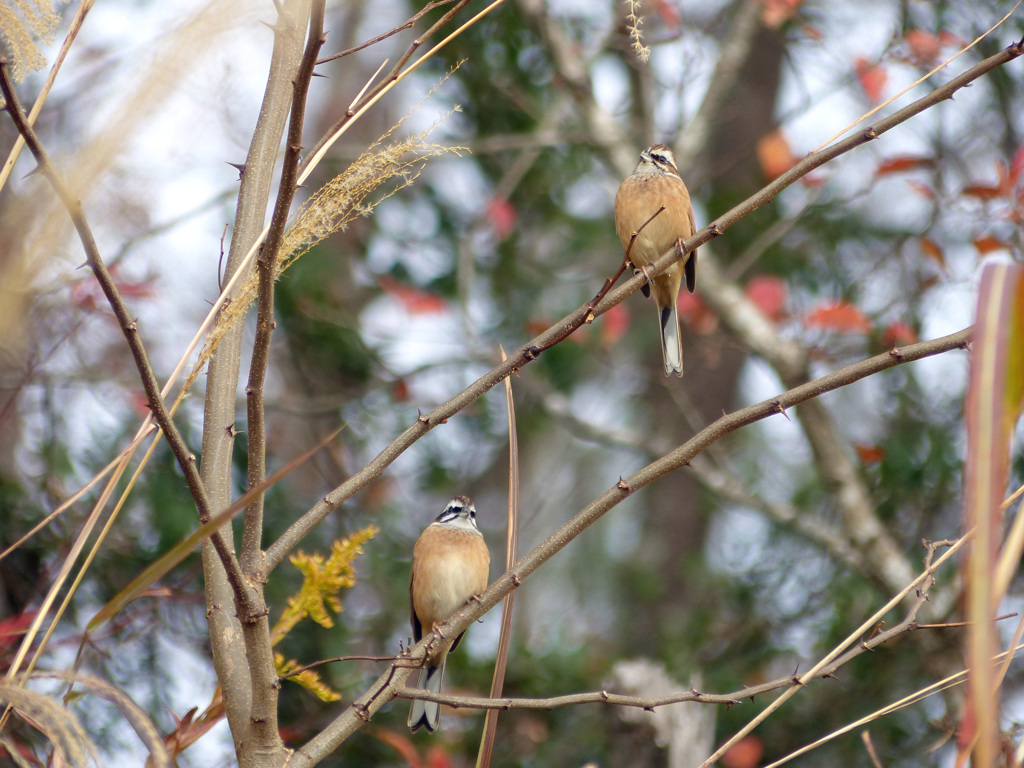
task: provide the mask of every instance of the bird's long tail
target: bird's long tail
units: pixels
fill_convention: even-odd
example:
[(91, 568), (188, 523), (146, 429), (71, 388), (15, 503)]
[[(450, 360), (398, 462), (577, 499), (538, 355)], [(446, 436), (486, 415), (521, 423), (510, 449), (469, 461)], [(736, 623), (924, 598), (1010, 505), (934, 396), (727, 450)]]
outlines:
[(659, 313), (663, 358), (666, 375), (675, 375), (681, 377), (683, 373), (683, 352), (676, 304), (673, 300), (669, 305), (659, 307)]
[[(412, 701), (408, 722), (408, 727), (415, 733), (421, 726), (425, 726), (428, 732), (434, 732), (439, 725), (440, 711), (440, 703), (417, 699)], [(420, 671), (418, 687), (426, 689), (435, 694), (441, 694), (444, 679), (445, 661), (443, 661), (437, 666), (428, 666)]]

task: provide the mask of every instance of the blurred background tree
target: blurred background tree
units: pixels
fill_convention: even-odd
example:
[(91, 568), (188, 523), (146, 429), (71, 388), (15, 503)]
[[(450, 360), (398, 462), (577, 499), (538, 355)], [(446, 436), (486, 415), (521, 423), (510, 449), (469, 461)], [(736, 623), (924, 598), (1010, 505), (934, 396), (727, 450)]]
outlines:
[[(406, 80), (343, 137), (306, 191), (318, 189), (410, 110), (400, 133), (434, 129), (428, 141), (465, 149), (429, 161), (419, 179), (302, 257), (280, 280), (267, 400), (269, 469), (273, 472), (341, 426), (341, 436), (269, 492), (265, 543), (373, 457), (418, 416), (451, 397), (532, 336), (592, 297), (622, 261), (610, 211), (615, 190), (649, 143), (672, 145), (703, 226), (992, 26), (1006, 10), (990, 2), (819, 4), (788, 0), (644, 3), (643, 62), (630, 35), (627, 3), (508, 0)], [(1021, 247), (1021, 67), (1012, 63), (875, 142), (823, 167), (702, 249), (695, 296), (682, 298), (686, 377), (663, 377), (654, 314), (638, 292), (514, 377), (522, 468), (522, 551), (528, 550), (614, 482), (682, 443), (720, 415), (891, 347), (969, 326), (979, 257)], [(506, 694), (528, 696), (602, 689), (619, 661), (645, 659), (660, 663), (678, 690), (727, 691), (806, 668), (920, 571), (921, 541), (958, 534), (966, 353), (955, 352), (889, 371), (732, 435), (696, 461), (616, 508), (518, 590)], [(36, 127), (73, 178), (88, 179), (85, 204), (164, 381), (214, 297), (237, 186), (230, 166), (245, 154), (269, 57), (272, 9), (193, 3), (188, 12), (123, 1), (93, 9)], [(33, 167), (26, 156), (3, 191), (0, 330), (0, 542), (5, 548), (81, 486), (131, 439), (144, 411), (136, 373), (74, 241), (48, 186), (22, 177)], [(345, 654), (392, 654), (408, 635), (408, 563), (414, 539), (456, 492), (474, 496), (495, 563), (501, 562), (508, 461), (504, 399), (496, 389), (419, 441), (380, 478), (327, 519), (301, 548), (326, 552), (334, 539), (377, 524), (335, 627), (293, 632), (280, 649), (301, 662)], [(130, 690), (164, 729), (214, 695), (198, 558), (188, 561), (87, 645), (82, 665)], [(963, 666), (957, 629), (904, 636), (805, 692), (752, 736), (746, 747), (775, 758)], [(53, 642), (50, 666), (68, 664), (85, 622), (140, 569), (194, 528), (195, 511), (171, 455), (161, 446)], [(673, 765), (648, 727), (623, 724), (615, 707), (588, 706), (501, 715), (495, 765)], [(411, 750), (438, 750), (455, 765), (470, 764), (482, 718), (460, 709), (431, 740), (405, 734), (406, 704), (399, 701), (344, 746), (352, 764), (407, 765)], [(436, 8), (410, 29), (318, 68), (305, 133), (309, 147), (340, 117), (385, 57), (393, 61), (447, 8)], [(0, 562), (0, 620), (21, 629), (87, 510), (84, 503)], [(962, 699), (956, 690), (873, 724), (873, 743), (885, 765), (914, 764), (953, 733)], [(412, 3), (328, 2), (326, 55), (343, 51), (400, 24), (418, 10)], [(452, 691), (486, 691), (498, 625), (496, 611), (470, 634), (448, 670)], [(291, 747), (305, 742), (339, 712), (288, 683), (282, 693), (281, 731)], [(715, 711), (698, 748), (708, 752), (763, 707), (761, 700)], [(330, 665), (324, 676), (350, 703), (380, 671), (380, 664), (349, 662)], [(1023, 36), (1019, 13), (949, 67), (956, 73)], [(230, 741), (222, 727), (179, 758), (184, 765), (230, 764)], [(762, 349), (728, 310), (732, 286), (755, 308), (774, 347)], [(823, 765), (863, 765), (862, 747), (852, 734), (812, 754)], [(959, 584), (947, 567), (930, 604), (928, 621), (953, 619)], [(109, 712), (88, 714), (110, 756), (134, 749)], [(204, 400), (195, 396), (177, 417), (188, 445), (199, 453)], [(273, 622), (301, 577), (287, 565), (267, 585)], [(245, 439), (236, 443), (236, 496), (245, 488)], [(945, 70), (898, 102), (898, 107), (952, 76)], [(783, 348), (800, 350), (797, 365), (783, 365)], [(10, 121), (1, 121), (5, 147), (15, 140)], [(729, 766), (758, 764), (736, 751)], [(244, 396), (235, 423), (246, 434)]]

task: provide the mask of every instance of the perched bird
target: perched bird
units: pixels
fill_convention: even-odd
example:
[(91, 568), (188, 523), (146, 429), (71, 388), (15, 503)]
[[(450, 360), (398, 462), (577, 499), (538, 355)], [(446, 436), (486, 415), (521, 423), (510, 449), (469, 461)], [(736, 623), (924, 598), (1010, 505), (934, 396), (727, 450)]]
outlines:
[[(628, 248), (633, 234), (638, 232), (628, 255), (636, 271), (640, 271), (696, 232), (693, 209), (688, 191), (679, 174), (672, 151), (667, 145), (657, 144), (642, 151), (639, 162), (629, 177), (622, 182), (615, 199), (615, 225), (624, 249)], [(694, 293), (696, 277), (696, 249), (642, 288), (644, 296), (653, 297), (659, 316), (663, 356), (666, 374), (683, 375), (683, 356), (677, 308), (678, 296), (683, 275), (689, 292)], [(662, 205), (665, 210), (650, 220)]]
[[(489, 550), (476, 524), (476, 512), (472, 500), (464, 496), (455, 496), (447, 505), (442, 513), (422, 533), (414, 546), (410, 582), (411, 620), (414, 640), (418, 642), (423, 636), (448, 619), (487, 586), (489, 573)], [(450, 642), (444, 639), (442, 647), (420, 672), (419, 687), (435, 693), (441, 693), (447, 654), (457, 647), (463, 635)], [(431, 701), (413, 700), (407, 724), (414, 732), (424, 725), (430, 733), (438, 728), (441, 705)]]

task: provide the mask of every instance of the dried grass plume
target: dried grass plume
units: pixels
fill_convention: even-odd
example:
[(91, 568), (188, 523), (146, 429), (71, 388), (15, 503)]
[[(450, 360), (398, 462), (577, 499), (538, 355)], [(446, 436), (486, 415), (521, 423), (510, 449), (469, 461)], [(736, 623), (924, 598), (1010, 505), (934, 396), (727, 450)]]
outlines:
[(641, 5), (640, 0), (626, 0), (626, 4), (628, 9), (627, 21), (627, 25), (634, 52), (640, 62), (645, 63), (649, 60), (650, 54), (650, 48), (643, 44), (640, 29), (644, 19), (638, 15)]
[[(448, 115), (426, 130), (403, 139), (386, 143), (408, 118), (408, 114), (377, 140), (344, 171), (326, 184), (301, 206), (285, 234), (279, 256), (275, 261), (275, 280), (299, 258), (332, 234), (343, 230), (358, 217), (368, 215), (383, 201), (414, 183), (422, 172), (429, 158), (451, 153), (458, 155), (466, 148), (427, 143), (426, 138)], [(184, 390), (189, 390), (219, 342), (234, 324), (241, 321), (258, 292), (258, 275), (254, 270), (224, 307), (210, 333), (197, 361), (185, 383)], [(395, 185), (372, 200), (370, 196), (384, 185), (393, 181)]]
[(23, 81), (28, 72), (39, 70), (46, 66), (46, 59), (37, 47), (36, 40), (46, 45), (52, 44), (54, 34), (60, 22), (60, 17), (54, 10), (51, 0), (0, 0), (0, 37), (3, 41), (5, 51), (11, 58), (13, 79), (18, 82)]

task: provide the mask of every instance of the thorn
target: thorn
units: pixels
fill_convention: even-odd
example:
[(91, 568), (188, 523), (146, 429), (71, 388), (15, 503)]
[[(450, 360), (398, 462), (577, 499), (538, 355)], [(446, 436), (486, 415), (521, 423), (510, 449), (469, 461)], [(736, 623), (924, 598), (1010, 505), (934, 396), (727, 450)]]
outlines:
[(318, 77), (328, 79), (328, 76), (326, 75), (321, 74), (314, 71), (311, 75), (311, 77)]
[(227, 162), (226, 164), (236, 169), (239, 173), (239, 178), (242, 178), (244, 176), (246, 169), (246, 163), (237, 163)]
[(620, 490), (628, 493), (630, 491), (630, 487), (626, 481), (620, 477), (616, 487)]
[(792, 421), (791, 420), (787, 413), (785, 408), (780, 401), (776, 401), (775, 404), (778, 413), (782, 414), (788, 421)]
[(418, 413), (417, 418), (418, 422), (429, 426), (429, 416), (424, 416), (418, 408), (417, 413)]

